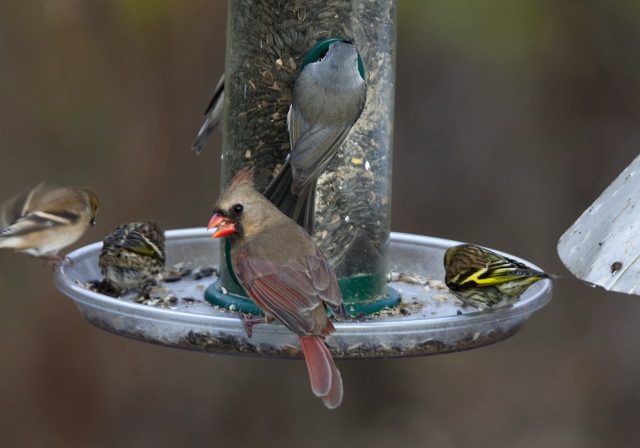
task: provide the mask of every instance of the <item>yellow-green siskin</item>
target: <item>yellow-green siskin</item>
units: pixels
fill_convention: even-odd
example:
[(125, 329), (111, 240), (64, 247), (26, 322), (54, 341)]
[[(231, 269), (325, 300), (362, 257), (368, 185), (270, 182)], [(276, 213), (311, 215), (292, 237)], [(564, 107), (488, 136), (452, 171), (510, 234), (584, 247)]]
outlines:
[(66, 187), (58, 188), (42, 183), (27, 193), (15, 196), (4, 203), (0, 209), (0, 249), (6, 248), (56, 262), (65, 259), (57, 253), (63, 248), (77, 241), (84, 233), (90, 225), (95, 225), (95, 218), (98, 208), (98, 199), (92, 191), (84, 187)]
[(165, 252), (164, 247), (165, 239), (163, 229), (155, 221), (135, 222), (124, 223), (116, 227), (104, 240), (99, 259), (99, 266), (105, 280), (100, 290), (112, 289), (117, 295), (127, 289), (143, 289), (152, 282), (162, 270), (165, 264)]
[(540, 279), (554, 277), (544, 272), (532, 269), (520, 262), (510, 259), (484, 248), (469, 244), (464, 244), (449, 248), (444, 255), (445, 277), (445, 283), (453, 294), (457, 297), (466, 305), (474, 306), (481, 310), (486, 307), (496, 307), (514, 303), (527, 288)]

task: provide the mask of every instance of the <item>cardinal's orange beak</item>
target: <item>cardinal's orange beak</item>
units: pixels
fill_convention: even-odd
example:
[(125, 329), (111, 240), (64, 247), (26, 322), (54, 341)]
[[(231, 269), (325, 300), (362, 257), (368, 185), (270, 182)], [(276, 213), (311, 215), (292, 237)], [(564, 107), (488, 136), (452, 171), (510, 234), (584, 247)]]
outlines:
[(216, 238), (225, 236), (230, 234), (236, 232), (235, 224), (227, 219), (221, 215), (216, 213), (212, 217), (209, 223), (207, 228), (208, 230), (215, 227), (219, 227), (212, 236), (212, 238)]

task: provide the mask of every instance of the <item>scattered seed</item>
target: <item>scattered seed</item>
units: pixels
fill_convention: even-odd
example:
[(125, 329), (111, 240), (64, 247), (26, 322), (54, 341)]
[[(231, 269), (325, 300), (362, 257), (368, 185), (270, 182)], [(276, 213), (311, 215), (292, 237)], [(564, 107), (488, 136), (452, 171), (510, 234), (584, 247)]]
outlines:
[(182, 276), (168, 276), (170, 277), (165, 277), (163, 281), (168, 283), (172, 283), (177, 282), (183, 280), (184, 277)]

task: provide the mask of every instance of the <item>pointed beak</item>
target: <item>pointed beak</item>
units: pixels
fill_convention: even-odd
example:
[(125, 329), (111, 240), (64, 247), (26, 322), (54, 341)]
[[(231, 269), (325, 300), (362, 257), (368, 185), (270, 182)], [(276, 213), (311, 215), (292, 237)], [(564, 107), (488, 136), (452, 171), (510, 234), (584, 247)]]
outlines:
[(236, 232), (235, 224), (227, 219), (221, 215), (216, 213), (212, 217), (208, 225), (207, 229), (209, 230), (215, 227), (218, 228), (212, 236), (212, 238), (216, 238), (225, 236), (230, 234)]

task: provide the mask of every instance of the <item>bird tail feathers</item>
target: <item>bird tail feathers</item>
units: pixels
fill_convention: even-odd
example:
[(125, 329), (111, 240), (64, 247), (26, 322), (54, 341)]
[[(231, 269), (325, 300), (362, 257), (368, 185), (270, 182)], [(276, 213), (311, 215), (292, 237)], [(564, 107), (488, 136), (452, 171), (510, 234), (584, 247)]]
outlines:
[(312, 336), (304, 337), (300, 336), (299, 338), (308, 368), (312, 390), (316, 396), (322, 397), (324, 403), (328, 408), (333, 409), (341, 404), (343, 393), (343, 389), (341, 376), (327, 348), (318, 336)]

